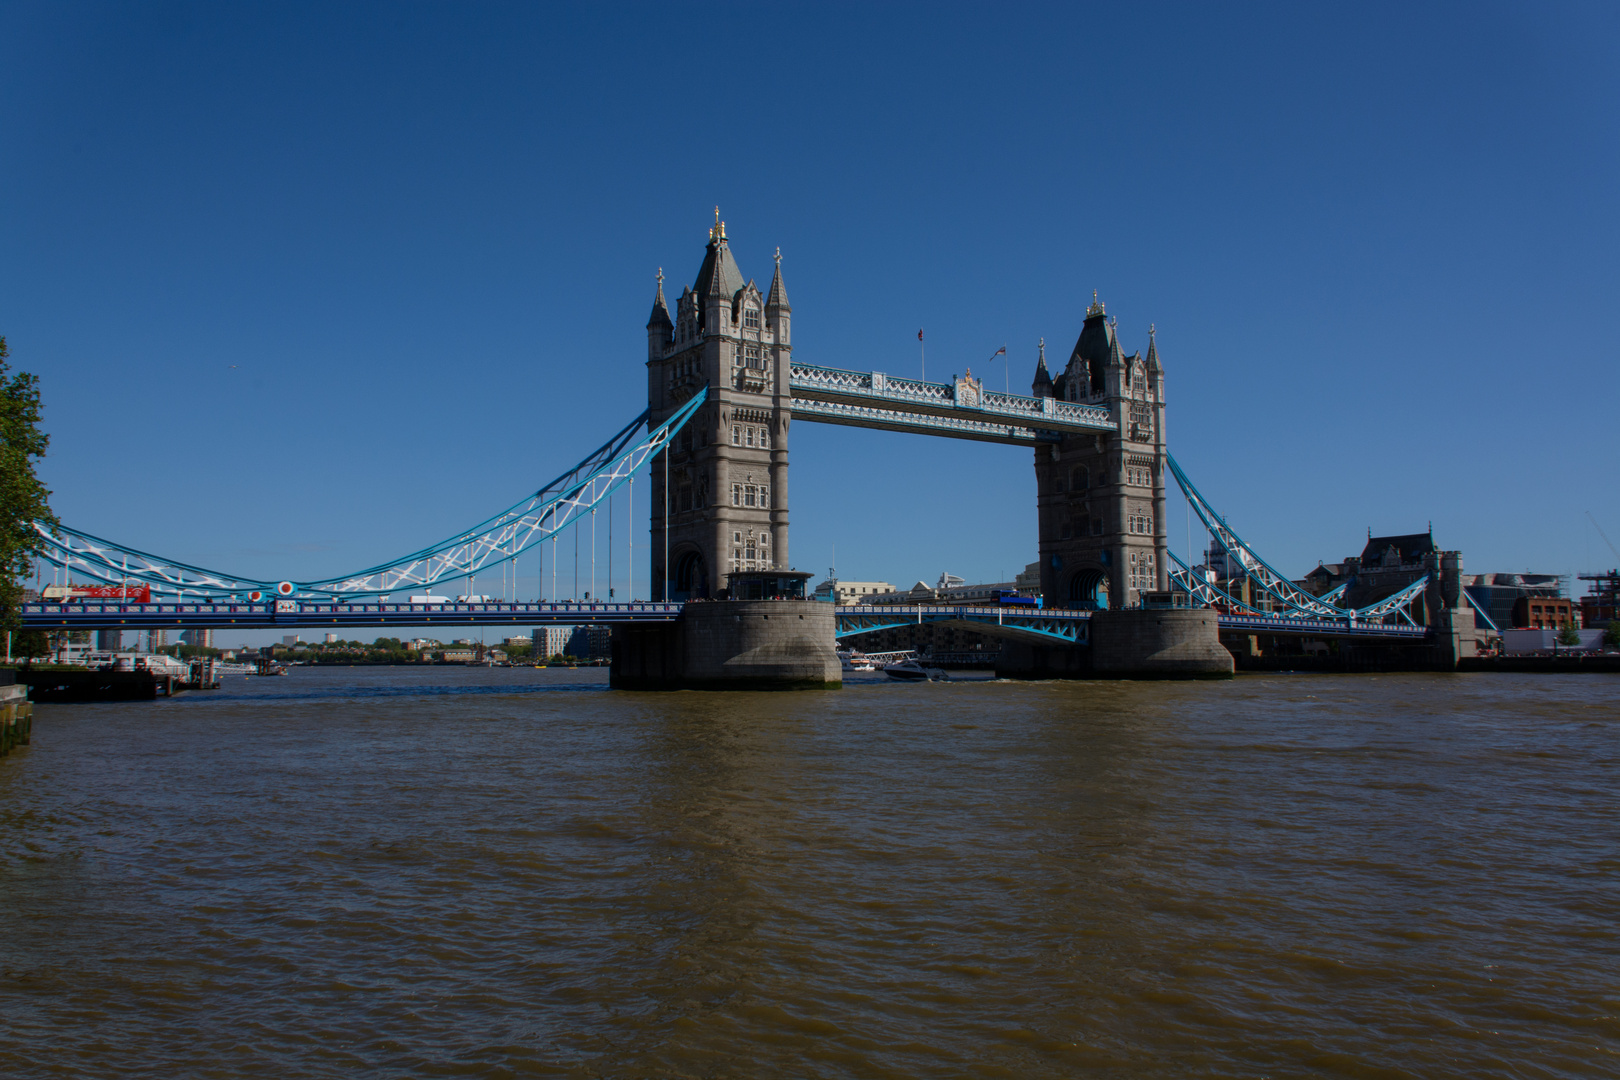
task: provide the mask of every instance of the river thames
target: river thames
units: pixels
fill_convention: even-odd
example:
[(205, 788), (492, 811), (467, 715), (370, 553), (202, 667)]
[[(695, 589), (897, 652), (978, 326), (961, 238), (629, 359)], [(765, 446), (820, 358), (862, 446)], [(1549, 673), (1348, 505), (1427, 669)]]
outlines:
[(0, 1075), (40, 1076), (1076, 1077), (1613, 1077), (1620, 1072), (1620, 683), (1613, 676), (1247, 676), (1221, 683), (850, 683), (839, 693), (631, 694), (607, 691), (604, 671), (433, 668), (297, 670), (150, 704), (38, 707), (32, 746), (0, 760)]

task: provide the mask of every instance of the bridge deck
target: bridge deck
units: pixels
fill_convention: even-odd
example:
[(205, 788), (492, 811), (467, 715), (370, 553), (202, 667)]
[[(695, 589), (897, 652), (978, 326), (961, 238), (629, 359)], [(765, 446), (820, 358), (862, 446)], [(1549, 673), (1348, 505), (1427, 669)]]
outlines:
[[(251, 602), (176, 602), (144, 603), (88, 599), (62, 603), (29, 602), (21, 605), (22, 625), (31, 630), (200, 628), (295, 628), (379, 626), (561, 625), (666, 622), (677, 619), (684, 605), (679, 602), (505, 602), (428, 604), (291, 600)], [(839, 637), (923, 623), (951, 623), (995, 636), (1033, 638), (1062, 643), (1085, 643), (1092, 610), (895, 604), (839, 606), (836, 610)], [(1259, 634), (1421, 641), (1429, 634), (1426, 627), (1372, 623), (1349, 623), (1343, 620), (1219, 615), (1220, 630)]]

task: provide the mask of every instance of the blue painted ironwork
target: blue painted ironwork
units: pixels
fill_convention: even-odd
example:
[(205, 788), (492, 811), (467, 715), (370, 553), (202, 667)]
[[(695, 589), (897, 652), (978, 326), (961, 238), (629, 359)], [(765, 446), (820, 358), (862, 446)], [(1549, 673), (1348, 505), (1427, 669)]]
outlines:
[(259, 601), (179, 602), (134, 603), (115, 600), (74, 600), (66, 603), (30, 602), (20, 606), (23, 628), (39, 630), (185, 628), (222, 629), (352, 627), (365, 626), (436, 627), (610, 624), (671, 621), (679, 617), (683, 604), (674, 602), (561, 602), (403, 603), (271, 599)]
[[(1315, 596), (1302, 589), (1270, 565), (1226, 523), (1190, 481), (1173, 457), (1166, 453), (1166, 464), (1193, 510), (1231, 560), (1235, 561), (1246, 576), (1285, 609), (1285, 614), (1301, 617), (1369, 622), (1395, 615), (1415, 625), (1405, 607), (1424, 592), (1429, 580), (1427, 574), (1391, 596), (1359, 609), (1342, 608), (1325, 596)], [(1183, 572), (1170, 574), (1175, 585), (1206, 603), (1216, 603), (1211, 595), (1216, 594), (1236, 609), (1259, 613), (1257, 609), (1209, 583), (1196, 581), (1186, 564), (1172, 554)]]
[(1500, 634), (1500, 630), (1485, 608), (1481, 606), (1475, 598), (1464, 589), (1462, 593), (1478, 617), (1484, 620), (1485, 625), (1493, 632)]
[(884, 604), (880, 605), (840, 605), (835, 612), (838, 638), (927, 623), (949, 623), (969, 626), (976, 631), (990, 635), (1072, 645), (1087, 643), (1091, 612), (1082, 610), (1056, 610), (1009, 607)]
[(1336, 619), (1320, 619), (1298, 616), (1262, 616), (1220, 613), (1218, 617), (1219, 628), (1224, 631), (1241, 631), (1246, 633), (1334, 638), (1349, 637), (1422, 641), (1428, 637), (1429, 628), (1415, 625), (1402, 625), (1377, 622), (1354, 622)]
[(107, 583), (146, 582), (158, 595), (217, 599), (244, 598), (253, 592), (309, 600), (340, 596), (365, 597), (430, 586), (437, 582), (470, 575), (515, 558), (529, 547), (577, 523), (631, 477), (652, 456), (658, 453), (707, 399), (704, 387), (663, 423), (643, 436), (649, 413), (645, 412), (568, 472), (505, 511), (446, 540), (387, 563), (341, 577), (291, 583), (291, 593), (277, 593), (278, 583), (226, 574), (162, 558), (70, 528), (33, 523), (46, 545), (43, 558), (73, 573)]
[[(547, 602), (426, 604), (277, 599), (258, 601), (132, 603), (118, 600), (75, 600), (65, 603), (29, 602), (20, 606), (23, 628), (46, 631), (105, 629), (315, 629), (325, 627), (442, 627), (668, 623), (680, 618), (683, 602)], [(837, 638), (925, 623), (957, 623), (991, 635), (1052, 644), (1087, 644), (1092, 611), (1046, 610), (1032, 613), (1028, 608), (850, 605), (836, 609)], [(1220, 628), (1257, 633), (1419, 640), (1428, 633), (1425, 627), (1219, 612)]]

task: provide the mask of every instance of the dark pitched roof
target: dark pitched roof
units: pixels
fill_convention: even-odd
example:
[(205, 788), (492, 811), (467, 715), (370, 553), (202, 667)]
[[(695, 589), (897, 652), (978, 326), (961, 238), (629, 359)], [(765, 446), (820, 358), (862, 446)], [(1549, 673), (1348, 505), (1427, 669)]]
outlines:
[(647, 326), (650, 328), (656, 325), (673, 326), (662, 288), (663, 278), (662, 270), (660, 269), (657, 280), (657, 289), (653, 306)]
[(1050, 396), (1053, 391), (1053, 382), (1046, 364), (1044, 352), (1044, 338), (1042, 338), (1038, 350), (1038, 358), (1037, 369), (1032, 384), (1032, 393), (1036, 396)]
[(1423, 533), (1369, 538), (1361, 557), (1363, 565), (1376, 564), (1391, 547), (1395, 548), (1402, 564), (1420, 563), (1427, 554), (1437, 550), (1431, 533)]
[(781, 270), (781, 258), (779, 248), (775, 257), (776, 261), (775, 270), (766, 304), (767, 308), (774, 308), (782, 311), (791, 312), (791, 307), (786, 293)]
[(692, 290), (700, 296), (719, 295), (731, 300), (745, 286), (745, 282), (724, 238), (710, 240), (706, 248), (706, 253)]

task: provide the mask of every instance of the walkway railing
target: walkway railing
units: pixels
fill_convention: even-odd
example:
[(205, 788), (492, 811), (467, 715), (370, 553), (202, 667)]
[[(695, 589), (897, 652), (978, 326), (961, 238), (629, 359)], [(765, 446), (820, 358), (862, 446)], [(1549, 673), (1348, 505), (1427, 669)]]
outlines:
[(916, 428), (935, 434), (951, 434), (968, 438), (984, 436), (973, 427), (953, 427), (921, 422), (921, 417), (943, 417), (997, 428), (1012, 422), (1019, 430), (996, 441), (1051, 441), (1065, 433), (1118, 431), (1118, 424), (1107, 408), (1060, 401), (1051, 397), (1032, 397), (986, 390), (979, 380), (963, 377), (951, 383), (936, 383), (891, 376), (878, 372), (865, 372), (795, 363), (790, 368), (790, 387), (799, 413), (801, 404), (812, 401), (877, 410), (877, 413), (824, 408), (802, 410), (806, 418), (865, 426), (883, 426), (897, 430)]

